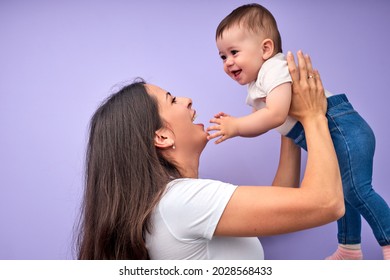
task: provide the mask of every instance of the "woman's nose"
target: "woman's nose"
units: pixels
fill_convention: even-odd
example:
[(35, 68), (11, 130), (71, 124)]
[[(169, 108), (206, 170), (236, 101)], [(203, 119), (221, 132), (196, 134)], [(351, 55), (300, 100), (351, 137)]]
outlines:
[(189, 109), (193, 108), (192, 107), (192, 99), (187, 97), (180, 97), (180, 102)]
[(192, 99), (190, 98), (185, 98), (187, 99), (186, 103), (187, 101), (187, 108), (190, 109), (192, 108)]

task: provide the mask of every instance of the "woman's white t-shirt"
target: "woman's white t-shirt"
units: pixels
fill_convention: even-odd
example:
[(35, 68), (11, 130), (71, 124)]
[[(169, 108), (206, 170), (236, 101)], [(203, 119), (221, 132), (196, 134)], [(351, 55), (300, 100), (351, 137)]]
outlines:
[(178, 179), (174, 180), (167, 185), (166, 191), (153, 213), (151, 219), (152, 228), (150, 234), (146, 233), (146, 245), (151, 259), (213, 259), (217, 260), (228, 259), (246, 260), (253, 259), (264, 259), (264, 255), (262, 246), (258, 238), (254, 237), (228, 237), (214, 236), (214, 232), (221, 216), (226, 206), (237, 186), (219, 181), (204, 179), (189, 179)]

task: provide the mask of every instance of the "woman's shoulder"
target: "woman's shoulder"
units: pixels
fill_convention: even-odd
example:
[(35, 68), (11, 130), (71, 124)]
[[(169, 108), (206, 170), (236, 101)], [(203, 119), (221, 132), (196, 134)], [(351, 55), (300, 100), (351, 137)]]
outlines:
[(206, 179), (181, 178), (173, 180), (167, 185), (167, 188), (159, 203), (157, 208), (160, 216), (170, 228), (179, 221), (183, 225), (191, 221), (206, 221), (210, 219), (214, 219), (218, 221), (230, 198), (237, 187), (235, 185), (216, 180)]
[(191, 189), (196, 187), (199, 188), (207, 188), (207, 187), (211, 188), (228, 187), (226, 188), (236, 187), (235, 185), (217, 180), (210, 179), (192, 178), (178, 178), (180, 179), (175, 179), (168, 183), (167, 186), (167, 190), (174, 189), (181, 189), (183, 190), (187, 188), (191, 188)]
[(159, 226), (159, 232), (154, 234), (161, 237), (165, 232), (161, 229), (166, 227), (168, 236), (173, 236), (175, 240), (179, 240), (181, 244), (198, 244), (202, 243), (205, 238), (209, 240), (212, 238), (216, 226), (236, 186), (216, 180), (204, 179), (181, 178), (173, 180), (167, 185), (166, 191), (157, 206), (154, 217), (154, 224)]
[(184, 203), (189, 200), (195, 201), (198, 200), (207, 200), (211, 197), (217, 194), (226, 194), (234, 192), (237, 186), (232, 184), (216, 180), (207, 179), (182, 178), (173, 180), (167, 184), (166, 190), (163, 196), (162, 200), (169, 201), (178, 200)]

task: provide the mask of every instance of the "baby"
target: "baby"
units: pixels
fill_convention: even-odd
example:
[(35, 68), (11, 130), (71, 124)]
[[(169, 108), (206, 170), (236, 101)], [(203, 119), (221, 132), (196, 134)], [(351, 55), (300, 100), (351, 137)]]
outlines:
[[(298, 145), (306, 149), (305, 135), (301, 124), (294, 119), (288, 116), (291, 99), (291, 79), (288, 69), (286, 60), (282, 52), (281, 38), (276, 21), (271, 13), (265, 8), (258, 4), (249, 4), (237, 8), (221, 21), (216, 32), (216, 43), (226, 73), (241, 85), (248, 85), (246, 103), (253, 108), (253, 112), (246, 116), (236, 118), (220, 112), (210, 121), (216, 125), (208, 127), (208, 131), (217, 131), (209, 135), (209, 139), (217, 138), (217, 144), (235, 136), (254, 137), (262, 134), (274, 128), (284, 136), (291, 138)], [(349, 102), (345, 94), (333, 95), (325, 90), (328, 105), (327, 114), (328, 121), (333, 141), (337, 154), (343, 182), (346, 210), (345, 216), (338, 221), (338, 248), (334, 254), (326, 259), (362, 259), (361, 242), (361, 214), (371, 227), (378, 242), (382, 247), (384, 259), (390, 259), (390, 211), (389, 207), (382, 197), (374, 191), (371, 184), (372, 180), (372, 171), (375, 146), (375, 137), (371, 129), (364, 119), (357, 113)], [(315, 79), (315, 72), (306, 78)]]

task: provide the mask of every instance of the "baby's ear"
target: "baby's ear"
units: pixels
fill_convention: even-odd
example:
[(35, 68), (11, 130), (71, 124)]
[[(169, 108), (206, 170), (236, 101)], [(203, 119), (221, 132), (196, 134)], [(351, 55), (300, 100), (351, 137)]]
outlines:
[(270, 39), (265, 39), (262, 43), (263, 59), (266, 60), (273, 56), (274, 50), (274, 42)]
[(161, 128), (155, 132), (154, 143), (154, 144), (156, 147), (164, 149), (165, 148), (170, 148), (174, 145), (174, 141), (172, 132), (167, 129), (163, 128)]

